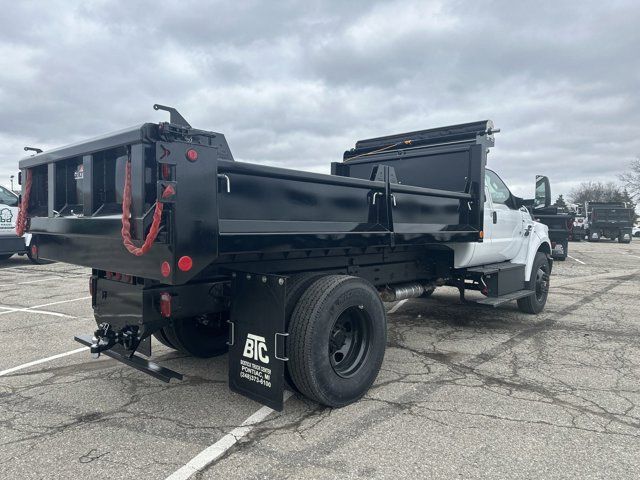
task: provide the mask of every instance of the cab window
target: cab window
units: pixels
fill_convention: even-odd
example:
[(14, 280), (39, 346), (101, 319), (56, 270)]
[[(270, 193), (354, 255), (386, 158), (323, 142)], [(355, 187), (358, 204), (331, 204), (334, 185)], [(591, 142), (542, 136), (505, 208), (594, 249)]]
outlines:
[(509, 199), (511, 198), (511, 194), (508, 188), (500, 178), (493, 171), (489, 170), (485, 170), (485, 184), (488, 189), (494, 204), (504, 204), (508, 205)]
[(0, 205), (4, 205), (12, 207), (18, 206), (18, 197), (14, 194), (5, 188), (0, 186)]

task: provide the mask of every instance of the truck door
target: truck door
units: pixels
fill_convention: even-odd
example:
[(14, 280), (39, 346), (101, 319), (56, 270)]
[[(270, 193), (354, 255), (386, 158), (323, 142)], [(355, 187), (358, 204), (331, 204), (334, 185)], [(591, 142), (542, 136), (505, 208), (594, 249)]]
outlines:
[(491, 204), (489, 208), (489, 218), (485, 218), (485, 230), (488, 223), (491, 227), (488, 233), (490, 237), (490, 247), (492, 261), (507, 261), (516, 257), (522, 245), (525, 225), (524, 213), (515, 205), (513, 196), (508, 188), (500, 178), (493, 171), (486, 169), (485, 174), (485, 184), (491, 199)]
[(18, 197), (8, 190), (0, 186), (0, 235), (3, 234), (13, 237), (15, 236), (15, 225), (18, 209)]

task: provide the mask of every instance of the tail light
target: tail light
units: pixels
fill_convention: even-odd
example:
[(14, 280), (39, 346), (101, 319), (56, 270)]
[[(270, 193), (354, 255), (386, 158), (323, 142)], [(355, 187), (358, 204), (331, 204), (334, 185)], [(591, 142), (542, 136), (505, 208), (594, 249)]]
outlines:
[(193, 149), (188, 149), (186, 152), (186, 157), (189, 161), (194, 162), (198, 159), (198, 153), (195, 149), (191, 148)]
[(167, 318), (171, 318), (171, 293), (165, 292), (160, 295), (160, 312), (162, 317)]
[(161, 169), (162, 173), (162, 178), (165, 180), (169, 180), (171, 176), (171, 169), (170, 165), (165, 163), (164, 165), (163, 163)]
[(95, 294), (95, 279), (94, 277), (90, 277), (89, 280), (89, 291), (91, 296), (93, 297)]
[(179, 259), (178, 264), (178, 266), (180, 270), (185, 272), (190, 271), (193, 265), (193, 261), (191, 257), (187, 256), (183, 256)]

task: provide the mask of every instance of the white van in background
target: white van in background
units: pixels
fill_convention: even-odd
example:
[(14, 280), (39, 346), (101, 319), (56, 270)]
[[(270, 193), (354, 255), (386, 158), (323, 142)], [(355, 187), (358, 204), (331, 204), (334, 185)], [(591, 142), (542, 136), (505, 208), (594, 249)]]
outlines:
[(25, 238), (17, 236), (15, 231), (16, 221), (18, 213), (18, 205), (19, 199), (17, 195), (0, 185), (0, 261), (5, 261), (15, 254), (19, 254), (23, 255), (27, 253), (25, 242)]

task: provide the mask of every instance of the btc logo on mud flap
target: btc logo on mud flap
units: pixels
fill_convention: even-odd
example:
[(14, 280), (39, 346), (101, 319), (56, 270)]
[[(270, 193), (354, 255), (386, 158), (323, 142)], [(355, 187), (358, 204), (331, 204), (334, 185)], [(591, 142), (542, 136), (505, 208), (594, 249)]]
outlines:
[(265, 338), (261, 336), (253, 335), (255, 334), (247, 334), (247, 338), (244, 349), (243, 356), (254, 360), (258, 360), (263, 363), (268, 364), (269, 362), (269, 356), (265, 353), (267, 353), (267, 347)]

